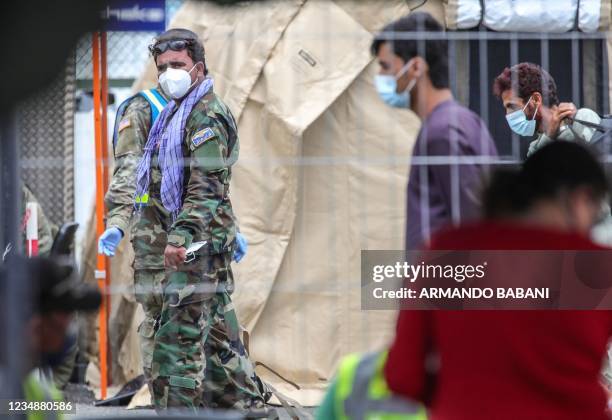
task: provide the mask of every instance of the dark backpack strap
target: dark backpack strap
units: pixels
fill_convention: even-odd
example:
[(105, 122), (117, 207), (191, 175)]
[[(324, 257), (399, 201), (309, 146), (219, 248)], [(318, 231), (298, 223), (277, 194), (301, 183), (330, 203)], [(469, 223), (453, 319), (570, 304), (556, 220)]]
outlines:
[(611, 129), (612, 127), (606, 127), (600, 124), (585, 121), (573, 118), (572, 121), (583, 125), (587, 127), (595, 129), (602, 132), (605, 132)]
[(119, 106), (116, 114), (113, 135), (113, 153), (115, 149), (118, 139), (119, 126), (127, 107), (132, 100), (137, 96), (144, 98), (148, 102), (151, 109), (151, 127), (168, 102), (158, 90), (155, 88), (141, 91), (122, 102)]

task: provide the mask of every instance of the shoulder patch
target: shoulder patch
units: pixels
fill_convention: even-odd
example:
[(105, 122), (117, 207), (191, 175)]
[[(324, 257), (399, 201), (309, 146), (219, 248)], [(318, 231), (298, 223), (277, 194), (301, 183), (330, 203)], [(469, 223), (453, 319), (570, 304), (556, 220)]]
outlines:
[(201, 130), (195, 133), (192, 138), (191, 141), (194, 147), (198, 147), (204, 143), (208, 140), (211, 139), (216, 136), (215, 132), (209, 127), (206, 128)]
[(120, 122), (118, 127), (118, 131), (120, 132), (131, 125), (131, 122), (129, 118), (123, 118)]

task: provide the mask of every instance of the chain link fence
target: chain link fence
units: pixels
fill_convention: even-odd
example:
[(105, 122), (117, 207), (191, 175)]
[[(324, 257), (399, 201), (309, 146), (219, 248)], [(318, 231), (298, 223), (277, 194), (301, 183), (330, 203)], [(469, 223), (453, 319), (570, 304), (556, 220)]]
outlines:
[[(91, 104), (89, 100), (93, 78), (91, 33), (79, 39), (74, 52), (68, 61), (65, 72), (57, 78), (50, 87), (22, 103), (19, 110), (18, 119), (22, 165), (22, 179), (37, 197), (51, 222), (58, 225), (75, 218), (74, 179), (75, 169), (81, 162), (75, 156), (74, 144), (75, 140), (74, 129), (76, 117), (77, 125), (82, 125), (78, 115), (77, 98), (79, 104), (89, 104), (84, 108), (90, 108)], [(108, 76), (111, 93), (118, 88), (126, 91), (118, 96), (125, 96), (135, 79), (141, 74), (149, 58), (147, 46), (158, 33), (152, 32), (108, 32)], [(167, 24), (185, 0), (166, 0)], [(78, 133), (76, 141), (84, 142), (89, 140)], [(114, 109), (111, 105), (109, 115), (113, 115)], [(82, 121), (89, 115), (80, 115)], [(93, 185), (93, 179), (87, 181)]]
[(74, 112), (74, 61), (71, 57), (68, 61), (64, 74), (59, 77), (47, 89), (23, 102), (18, 110), (18, 120), (22, 169), (22, 180), (31, 189), (43, 206), (45, 213), (51, 222), (59, 225), (64, 221), (73, 219), (74, 213), (73, 203), (72, 150), (73, 138), (72, 123)]

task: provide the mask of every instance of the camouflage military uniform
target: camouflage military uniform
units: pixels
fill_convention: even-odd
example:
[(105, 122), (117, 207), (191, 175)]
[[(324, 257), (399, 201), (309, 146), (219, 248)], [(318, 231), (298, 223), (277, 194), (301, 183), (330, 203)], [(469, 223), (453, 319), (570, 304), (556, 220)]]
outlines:
[[(238, 147), (235, 122), (226, 107), (211, 93), (198, 103), (187, 121), (184, 155), (198, 159), (185, 170), (186, 194), (182, 212), (174, 224), (160, 200), (161, 172), (153, 158), (148, 201), (137, 215), (132, 231), (132, 241), (135, 253), (135, 294), (145, 313), (145, 319), (139, 328), (144, 369), (156, 407), (163, 408), (174, 406), (200, 407), (243, 408), (261, 404), (261, 396), (255, 383), (253, 368), (238, 337), (238, 323), (229, 297), (234, 288), (230, 265), (232, 248), (236, 230), (232, 209), (227, 195), (231, 171), (230, 166), (237, 157)], [(151, 112), (146, 100), (137, 96), (127, 108), (121, 123), (116, 152), (117, 166), (106, 199), (110, 210), (107, 226), (127, 227), (134, 203), (136, 168), (149, 132)], [(209, 245), (194, 262), (182, 265), (176, 273), (164, 270), (164, 250), (168, 240), (168, 232), (177, 245), (189, 246), (192, 241), (207, 240)], [(195, 150), (188, 147), (191, 137), (204, 127), (211, 127), (217, 135)]]

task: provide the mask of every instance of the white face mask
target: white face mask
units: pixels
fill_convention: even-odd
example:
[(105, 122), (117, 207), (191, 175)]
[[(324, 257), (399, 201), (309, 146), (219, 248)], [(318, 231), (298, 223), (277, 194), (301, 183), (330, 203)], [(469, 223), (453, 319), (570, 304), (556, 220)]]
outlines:
[(174, 99), (180, 99), (185, 96), (194, 83), (192, 83), (190, 74), (197, 64), (197, 63), (188, 71), (181, 69), (167, 68), (159, 77), (159, 83), (164, 92)]

